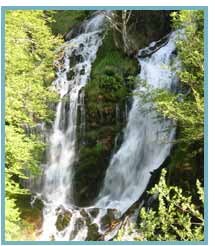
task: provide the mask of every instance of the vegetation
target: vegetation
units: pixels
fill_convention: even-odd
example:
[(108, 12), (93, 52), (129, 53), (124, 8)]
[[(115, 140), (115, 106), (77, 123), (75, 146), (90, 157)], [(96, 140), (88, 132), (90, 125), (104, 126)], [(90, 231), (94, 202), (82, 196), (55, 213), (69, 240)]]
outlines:
[[(163, 169), (161, 174), (160, 181), (147, 193), (157, 196), (158, 205), (155, 209), (151, 208), (147, 208), (143, 207), (140, 212), (140, 223), (138, 227), (131, 226), (129, 230), (128, 234), (134, 234), (135, 236), (134, 240), (143, 241), (143, 240), (154, 241), (171, 241), (175, 240), (186, 241), (199, 241), (204, 240), (204, 221), (203, 217), (204, 195), (204, 191), (198, 179), (196, 183), (198, 195), (200, 204), (198, 206), (193, 203), (191, 196), (184, 195), (182, 189), (176, 186), (168, 186), (166, 183), (166, 171), (167, 170)], [(118, 234), (117, 240), (121, 240), (124, 234), (124, 228), (122, 228)]]
[(53, 34), (57, 35), (59, 34), (64, 35), (77, 25), (79, 25), (85, 18), (89, 16), (89, 14), (93, 11), (85, 10), (72, 10), (74, 11), (68, 10), (46, 10), (45, 13), (47, 16), (51, 17), (53, 21), (49, 23), (50, 26), (52, 30)]
[[(92, 68), (91, 78), (85, 88), (86, 131), (83, 138), (79, 133), (79, 142), (81, 146), (79, 149), (79, 161), (77, 162), (74, 183), (75, 197), (77, 205), (86, 206), (93, 202), (94, 198), (96, 198), (101, 187), (101, 184), (112, 153), (115, 139), (122, 129), (125, 123), (125, 119), (123, 115), (127, 99), (131, 92), (130, 76), (135, 76), (138, 71), (138, 65), (136, 59), (128, 57), (120, 50), (116, 48), (111, 30), (108, 30), (104, 37), (103, 44), (100, 48)], [(118, 107), (119, 112), (117, 117), (116, 107)]]
[(53, 113), (48, 107), (49, 104), (54, 102), (57, 98), (56, 94), (49, 89), (52, 80), (54, 79), (53, 62), (55, 55), (55, 49), (62, 43), (61, 39), (53, 36), (50, 29), (46, 24), (51, 22), (51, 19), (45, 16), (43, 11), (27, 10), (29, 11), (19, 10), (15, 11), (11, 10), (6, 12), (6, 52), (5, 56), (6, 66), (6, 75), (5, 79), (6, 91), (6, 110), (5, 123), (6, 145), (5, 156), (6, 154), (5, 171), (6, 178), (5, 185), (6, 196), (5, 200), (6, 214), (6, 240), (15, 240), (20, 233), (20, 224), (21, 226), (20, 215), (21, 211), (17, 206), (16, 201), (17, 195), (21, 196), (30, 192), (22, 186), (22, 180), (28, 179), (27, 172), (32, 176), (40, 173), (40, 163), (43, 150), (45, 146), (43, 142), (34, 134), (26, 134), (26, 129), (33, 128), (42, 121), (48, 122), (53, 120)]

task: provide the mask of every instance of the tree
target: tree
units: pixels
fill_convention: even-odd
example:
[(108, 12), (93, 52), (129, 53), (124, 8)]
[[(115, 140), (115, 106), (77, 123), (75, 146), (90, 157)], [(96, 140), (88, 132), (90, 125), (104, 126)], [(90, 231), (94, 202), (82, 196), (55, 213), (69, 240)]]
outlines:
[(61, 44), (61, 38), (53, 36), (50, 29), (46, 24), (52, 20), (45, 16), (42, 10), (11, 10), (6, 12), (6, 21), (5, 32), (6, 48), (5, 52), (6, 74), (5, 80), (6, 92), (6, 109), (5, 124), (6, 148), (5, 153), (6, 157), (5, 164), (5, 188), (6, 196), (5, 200), (6, 208), (6, 240), (14, 240), (19, 233), (20, 211), (16, 204), (16, 197), (30, 192), (22, 186), (21, 181), (29, 178), (26, 174), (26, 170), (32, 175), (38, 175), (40, 172), (40, 162), (41, 154), (45, 146), (41, 139), (32, 132), (27, 134), (26, 128), (33, 128), (42, 121), (50, 122), (53, 116), (53, 112), (49, 109), (49, 105), (57, 99), (56, 93), (49, 89), (51, 82), (54, 78), (53, 61), (55, 58), (55, 48)]
[(109, 11), (106, 15), (106, 17), (110, 23), (113, 29), (120, 33), (122, 37), (123, 45), (123, 50), (125, 54), (129, 53), (130, 49), (130, 42), (131, 42), (128, 36), (128, 32), (127, 28), (132, 12), (132, 10), (124, 10), (120, 11), (111, 11), (109, 14)]

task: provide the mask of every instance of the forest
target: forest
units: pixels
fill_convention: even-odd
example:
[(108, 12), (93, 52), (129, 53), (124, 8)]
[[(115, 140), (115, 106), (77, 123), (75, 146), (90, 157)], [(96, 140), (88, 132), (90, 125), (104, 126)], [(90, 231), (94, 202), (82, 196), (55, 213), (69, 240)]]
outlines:
[(5, 10), (5, 17), (5, 193), (5, 241), (114, 241), (174, 241), (203, 241), (206, 236), (204, 232), (204, 76), (204, 10), (121, 10)]

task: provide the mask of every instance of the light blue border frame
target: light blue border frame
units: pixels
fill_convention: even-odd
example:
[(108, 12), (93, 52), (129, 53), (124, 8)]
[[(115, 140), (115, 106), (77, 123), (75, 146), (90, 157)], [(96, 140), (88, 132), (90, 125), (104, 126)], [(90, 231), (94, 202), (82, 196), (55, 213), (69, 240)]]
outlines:
[(5, 176), (4, 170), (5, 166), (5, 156), (6, 155), (2, 154), (1, 159), (1, 190), (2, 194), (1, 201), (1, 241), (2, 245), (207, 245), (208, 243), (208, 7), (206, 6), (2, 6), (1, 9), (1, 69), (1, 103), (2, 122), (1, 129), (1, 143), (2, 153), (5, 153), (5, 127), (4, 123), (5, 119), (5, 80), (4, 82), (5, 74), (5, 38), (4, 34), (5, 28), (5, 10), (26, 10), (30, 9), (41, 10), (49, 9), (58, 10), (111, 10), (109, 9), (118, 10), (126, 9), (133, 10), (200, 10), (204, 10), (204, 66), (205, 70), (204, 79), (204, 107), (205, 111), (204, 126), (204, 184), (205, 192), (204, 196), (205, 200), (204, 211), (205, 222), (204, 233), (204, 241), (143, 241), (139, 242), (135, 241), (123, 241), (119, 242), (111, 241), (6, 241), (5, 238), (5, 200), (4, 202), (5, 194), (4, 184)]

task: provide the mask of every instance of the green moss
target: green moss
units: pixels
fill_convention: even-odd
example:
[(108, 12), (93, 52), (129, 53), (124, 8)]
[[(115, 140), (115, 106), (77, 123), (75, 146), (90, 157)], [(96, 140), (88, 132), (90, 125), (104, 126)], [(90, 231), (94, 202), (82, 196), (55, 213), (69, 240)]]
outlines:
[(88, 101), (90, 102), (89, 107), (90, 111), (95, 112), (100, 106), (102, 103), (102, 108), (106, 107), (106, 103), (122, 103), (126, 98), (129, 94), (129, 89), (126, 85), (128, 81), (128, 76), (135, 76), (138, 72), (138, 67), (137, 60), (132, 58), (128, 57), (115, 47), (113, 37), (109, 31), (104, 38), (102, 47), (99, 49), (95, 63), (93, 64), (92, 73), (92, 77), (86, 87), (86, 96)]
[[(88, 83), (85, 88), (86, 129), (83, 142), (79, 137), (79, 159), (75, 168), (74, 185), (74, 195), (77, 205), (86, 206), (91, 202), (92, 204), (94, 199), (98, 194), (99, 190), (102, 184), (106, 169), (109, 163), (114, 146), (116, 135), (121, 131), (125, 124), (125, 119), (123, 115), (127, 98), (129, 96), (130, 90), (128, 86), (129, 76), (135, 76), (138, 72), (138, 68), (136, 59), (128, 57), (115, 47), (113, 38), (110, 32), (107, 33), (99, 50), (95, 61), (92, 68), (91, 80)], [(116, 105), (119, 109), (120, 120), (116, 118)]]
[(123, 52), (116, 48), (113, 38), (112, 33), (109, 31), (104, 38), (102, 47), (100, 48), (95, 62), (93, 65), (92, 73), (92, 77), (93, 77), (98, 74), (108, 74), (111, 69), (115, 74), (122, 75), (136, 75), (138, 71), (138, 64), (136, 59), (133, 59), (125, 55)]

